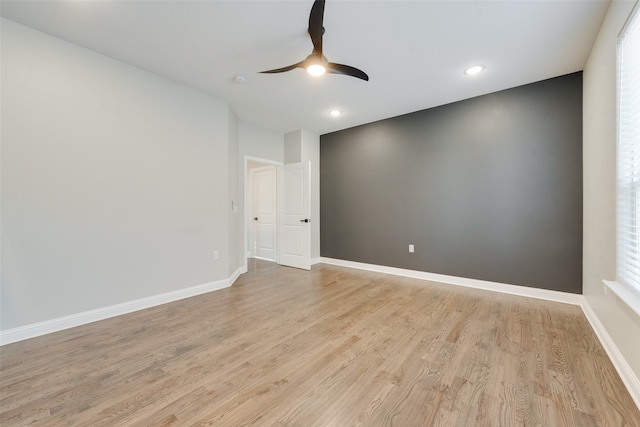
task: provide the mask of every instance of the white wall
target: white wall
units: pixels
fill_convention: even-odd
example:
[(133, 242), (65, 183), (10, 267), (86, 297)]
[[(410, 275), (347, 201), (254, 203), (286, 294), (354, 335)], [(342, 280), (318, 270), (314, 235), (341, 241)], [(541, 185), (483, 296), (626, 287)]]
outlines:
[(244, 156), (250, 156), (281, 163), (284, 161), (284, 134), (282, 133), (263, 128), (259, 126), (248, 123), (241, 120), (239, 124), (240, 163), (244, 164)]
[(297, 130), (285, 134), (284, 149), (284, 163), (287, 164), (294, 163), (298, 163), (302, 161), (302, 130)]
[(583, 224), (583, 294), (637, 377), (640, 378), (640, 318), (612, 294), (604, 295), (602, 279), (614, 280), (616, 275), (615, 187), (616, 143), (616, 40), (635, 2), (625, 1), (612, 1), (584, 70), (583, 81), (584, 92), (583, 105), (583, 171), (584, 175)]
[[(229, 107), (224, 101), (3, 19), (2, 24), (2, 241), (1, 326), (3, 330), (228, 278), (229, 264), (229, 196), (234, 184), (229, 180), (228, 158), (236, 143), (229, 143)], [(221, 261), (213, 261), (213, 250), (220, 250)]]
[(239, 121), (235, 113), (229, 108), (229, 129), (228, 170), (229, 192), (229, 198), (227, 202), (227, 211), (229, 215), (228, 239), (229, 243), (229, 268), (228, 275), (233, 276), (237, 269), (244, 265), (243, 248), (242, 242), (239, 238), (243, 226), (242, 215), (240, 209), (240, 199), (243, 198), (241, 174), (241, 167), (239, 159)]

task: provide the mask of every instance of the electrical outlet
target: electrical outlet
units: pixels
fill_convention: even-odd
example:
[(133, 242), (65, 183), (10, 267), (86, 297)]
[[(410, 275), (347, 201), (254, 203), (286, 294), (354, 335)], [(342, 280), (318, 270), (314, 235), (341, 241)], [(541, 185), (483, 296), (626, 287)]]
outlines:
[(214, 251), (213, 254), (213, 259), (215, 260), (219, 260), (219, 251)]
[(414, 246), (413, 244), (409, 244), (409, 253), (414, 253)]

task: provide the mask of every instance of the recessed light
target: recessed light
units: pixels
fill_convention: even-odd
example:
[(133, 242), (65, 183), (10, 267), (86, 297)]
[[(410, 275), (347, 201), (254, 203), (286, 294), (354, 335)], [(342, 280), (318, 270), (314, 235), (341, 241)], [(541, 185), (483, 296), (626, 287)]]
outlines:
[(479, 73), (484, 70), (484, 66), (480, 65), (474, 65), (476, 66), (472, 66), (466, 69), (464, 72), (467, 75), (474, 75)]
[(333, 117), (337, 117), (341, 115), (343, 113), (339, 110), (335, 109), (330, 111), (330, 115)]

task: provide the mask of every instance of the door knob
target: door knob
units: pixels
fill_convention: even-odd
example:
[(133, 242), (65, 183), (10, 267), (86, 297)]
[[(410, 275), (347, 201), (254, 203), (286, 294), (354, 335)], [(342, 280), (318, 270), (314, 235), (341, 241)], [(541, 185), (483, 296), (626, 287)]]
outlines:
[(310, 219), (303, 219), (301, 220), (300, 221), (300, 222), (307, 223), (311, 222), (310, 221)]
[(254, 217), (254, 220), (257, 221), (258, 221), (258, 217)]

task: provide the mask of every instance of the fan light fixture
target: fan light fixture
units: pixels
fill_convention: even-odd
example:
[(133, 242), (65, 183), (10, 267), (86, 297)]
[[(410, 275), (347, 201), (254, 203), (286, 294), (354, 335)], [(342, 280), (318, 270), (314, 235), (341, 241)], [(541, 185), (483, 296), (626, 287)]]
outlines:
[(361, 70), (351, 66), (329, 62), (323, 54), (324, 14), (325, 0), (315, 0), (311, 9), (309, 17), (309, 25), (307, 31), (311, 39), (313, 46), (313, 51), (306, 59), (297, 63), (288, 66), (260, 72), (269, 74), (286, 72), (298, 68), (306, 69), (309, 74), (313, 76), (320, 76), (326, 73), (333, 74), (341, 74), (357, 78), (366, 81), (370, 80), (368, 75)]
[(304, 62), (306, 69), (309, 75), (316, 76), (321, 76), (326, 73), (328, 62), (321, 54), (314, 52), (307, 57)]
[(310, 75), (315, 76), (320, 76), (326, 73), (326, 68), (320, 64), (312, 64), (307, 67), (307, 71)]
[(467, 75), (474, 75), (480, 73), (484, 68), (484, 66), (480, 65), (474, 65), (476, 66), (472, 66), (466, 69), (464, 72)]

